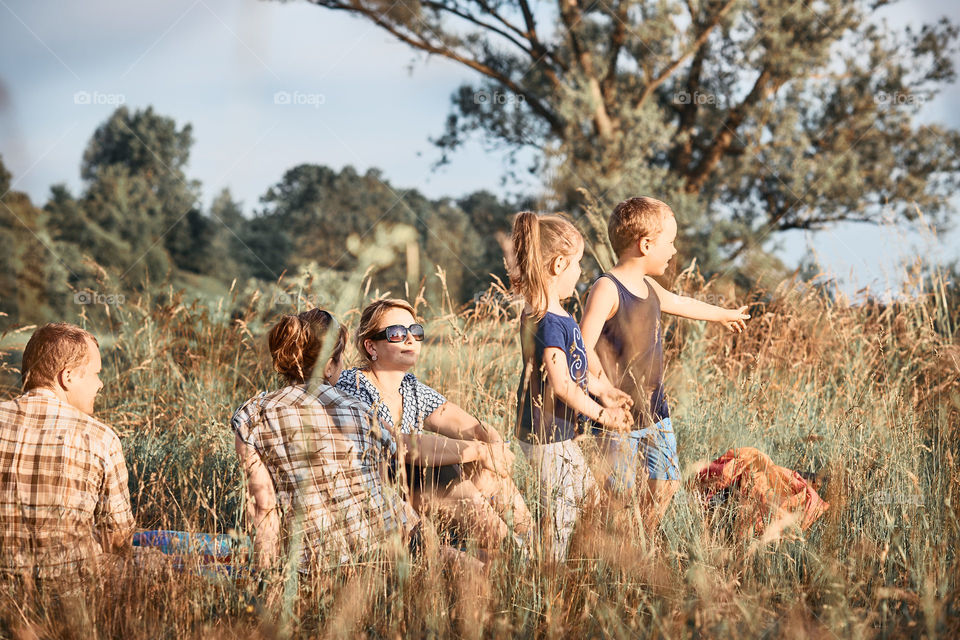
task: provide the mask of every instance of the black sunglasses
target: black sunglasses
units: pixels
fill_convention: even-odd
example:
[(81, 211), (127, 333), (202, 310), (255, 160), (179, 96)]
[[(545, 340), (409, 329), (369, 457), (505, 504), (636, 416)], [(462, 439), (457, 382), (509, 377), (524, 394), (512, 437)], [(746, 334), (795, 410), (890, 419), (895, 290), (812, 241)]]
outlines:
[(417, 341), (423, 341), (425, 333), (421, 324), (413, 324), (408, 327), (399, 324), (388, 326), (371, 337), (372, 340), (385, 340), (392, 343), (402, 342), (406, 340), (408, 333)]

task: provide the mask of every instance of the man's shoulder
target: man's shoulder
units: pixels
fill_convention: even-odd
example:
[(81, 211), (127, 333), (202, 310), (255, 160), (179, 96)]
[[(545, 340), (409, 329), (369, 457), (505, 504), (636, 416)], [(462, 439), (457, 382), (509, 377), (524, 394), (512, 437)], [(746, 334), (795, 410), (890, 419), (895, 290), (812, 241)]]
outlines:
[(80, 427), (91, 435), (107, 440), (119, 440), (119, 436), (113, 428), (105, 422), (80, 410), (73, 406), (62, 401), (51, 393), (35, 389), (4, 402), (0, 402), (0, 421), (6, 422), (12, 419), (22, 419), (31, 421), (39, 427), (68, 424), (74, 429)]

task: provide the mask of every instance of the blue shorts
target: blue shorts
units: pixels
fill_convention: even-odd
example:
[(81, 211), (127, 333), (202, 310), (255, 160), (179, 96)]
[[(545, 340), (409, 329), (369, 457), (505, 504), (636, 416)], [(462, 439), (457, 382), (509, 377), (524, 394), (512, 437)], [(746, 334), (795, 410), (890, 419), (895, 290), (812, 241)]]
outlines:
[(603, 435), (605, 454), (611, 470), (607, 482), (609, 488), (622, 492), (634, 488), (640, 463), (645, 464), (648, 479), (680, 481), (680, 473), (678, 465), (676, 439), (669, 416), (655, 424), (640, 430), (635, 430), (628, 433), (615, 433), (607, 432)]

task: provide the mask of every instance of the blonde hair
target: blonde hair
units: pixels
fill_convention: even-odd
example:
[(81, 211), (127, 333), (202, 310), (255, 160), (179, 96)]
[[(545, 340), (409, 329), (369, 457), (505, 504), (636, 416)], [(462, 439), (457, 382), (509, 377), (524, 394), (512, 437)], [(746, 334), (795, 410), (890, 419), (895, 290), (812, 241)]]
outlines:
[(36, 388), (53, 386), (59, 373), (63, 370), (85, 366), (90, 357), (89, 342), (99, 348), (98, 342), (94, 336), (85, 330), (73, 324), (63, 322), (47, 323), (35, 331), (25, 347), (22, 356), (21, 373), (22, 391), (26, 392)]
[(360, 355), (369, 367), (372, 362), (370, 356), (363, 343), (381, 330), (379, 326), (385, 314), (391, 309), (398, 308), (408, 311), (416, 320), (414, 308), (406, 301), (402, 299), (396, 299), (384, 298), (373, 302), (363, 309), (355, 337), (355, 343)]
[(547, 214), (541, 215), (526, 211), (516, 214), (513, 225), (512, 236), (515, 260), (510, 277), (512, 289), (524, 298), (533, 310), (534, 316), (538, 321), (545, 315), (548, 303), (547, 276), (548, 265), (558, 256), (573, 256), (584, 241), (582, 236), (570, 220), (562, 214)]
[(662, 201), (649, 197), (634, 197), (619, 203), (615, 208), (608, 221), (608, 237), (613, 248), (618, 257), (630, 247), (637, 243), (643, 237), (654, 237), (662, 231), (664, 218), (675, 215), (669, 206)]
[(332, 329), (336, 331), (336, 342), (330, 350), (329, 360), (339, 363), (346, 344), (347, 331), (326, 311), (316, 308), (294, 315), (284, 315), (269, 333), (268, 342), (275, 370), (291, 384), (301, 384), (310, 379), (319, 358), (324, 352), (324, 344)]

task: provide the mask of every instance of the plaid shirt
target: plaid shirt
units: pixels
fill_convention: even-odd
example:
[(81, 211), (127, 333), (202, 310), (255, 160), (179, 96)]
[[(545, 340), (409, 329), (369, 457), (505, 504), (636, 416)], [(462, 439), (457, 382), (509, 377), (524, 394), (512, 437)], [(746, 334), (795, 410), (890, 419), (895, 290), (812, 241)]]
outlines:
[(34, 389), (14, 399), (0, 403), (0, 571), (18, 574), (29, 572), (40, 578), (75, 576), (101, 554), (100, 533), (132, 535), (134, 526), (127, 484), (128, 477), (119, 438), (112, 429), (92, 417), (61, 401), (49, 389)]
[(261, 394), (247, 401), (233, 416), (232, 425), (239, 438), (257, 451), (272, 479), (280, 506), (284, 510), (288, 545), (293, 521), (301, 522), (304, 544), (301, 567), (347, 562), (359, 552), (372, 549), (396, 532), (408, 533), (418, 519), (394, 490), (383, 482), (382, 472), (397, 449), (389, 431), (371, 421), (369, 407), (327, 385), (321, 385), (313, 394), (303, 385), (294, 385)]

